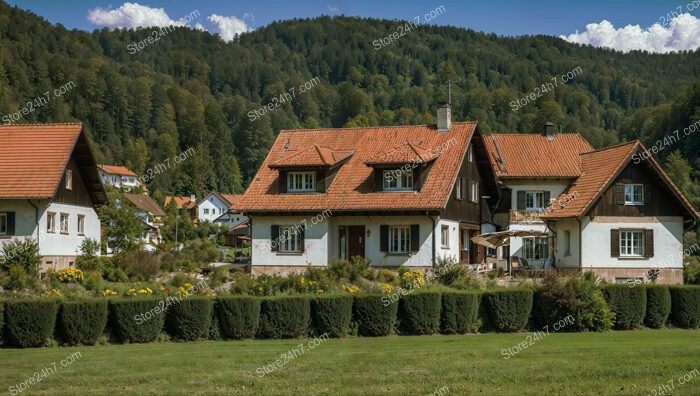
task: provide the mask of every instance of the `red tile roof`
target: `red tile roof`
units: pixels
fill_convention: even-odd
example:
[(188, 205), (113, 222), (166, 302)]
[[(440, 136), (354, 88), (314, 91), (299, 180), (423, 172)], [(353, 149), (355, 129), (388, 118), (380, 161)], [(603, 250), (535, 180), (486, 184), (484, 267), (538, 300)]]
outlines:
[(435, 151), (435, 152), (408, 141), (387, 151), (379, 153), (372, 158), (369, 159), (364, 163), (371, 166), (380, 165), (393, 165), (426, 163), (438, 157), (440, 152)]
[(568, 134), (556, 134), (553, 140), (542, 135), (536, 134), (493, 134), (484, 136), (484, 140), (492, 167), (499, 178), (574, 178), (580, 176), (579, 154), (595, 150), (592, 146), (578, 134), (574, 133)]
[(164, 216), (167, 214), (165, 212), (150, 196), (142, 194), (134, 194), (126, 193), (122, 195), (137, 208), (144, 211), (152, 214), (155, 216)]
[(337, 164), (352, 155), (355, 152), (351, 150), (335, 150), (325, 147), (321, 147), (315, 144), (311, 147), (297, 150), (287, 150), (288, 155), (270, 163), (268, 167), (275, 168), (301, 167), (306, 166), (312, 167), (323, 166), (329, 167)]
[(188, 196), (183, 197), (173, 196), (166, 196), (164, 201), (166, 208), (170, 203), (173, 199), (175, 202), (175, 204), (178, 209), (185, 207), (188, 209), (194, 208), (197, 202), (190, 199), (192, 198)]
[(236, 207), (239, 201), (243, 196), (243, 194), (219, 194), (225, 201), (229, 205), (229, 209), (233, 210), (237, 208)]
[(81, 124), (25, 124), (23, 125), (0, 126), (0, 199), (39, 198), (53, 198), (81, 133)]
[[(449, 132), (439, 133), (434, 126), (425, 125), (303, 130), (282, 130), (238, 205), (238, 210), (252, 212), (273, 211), (322, 211), (327, 209), (352, 211), (373, 210), (443, 210), (446, 205), (469, 142), (477, 126), (476, 122), (453, 123)], [(317, 144), (338, 151), (356, 151), (348, 161), (340, 167), (337, 175), (328, 188), (326, 193), (293, 194), (289, 193), (280, 194), (278, 190), (278, 171), (271, 169), (269, 164), (287, 157), (289, 150), (305, 150)], [(373, 169), (364, 163), (407, 142), (414, 146), (441, 153), (435, 160), (421, 191), (375, 192)]]
[(107, 174), (110, 174), (124, 176), (129, 176), (138, 177), (135, 173), (126, 167), (122, 166), (111, 165), (99, 164), (98, 166), (101, 170)]

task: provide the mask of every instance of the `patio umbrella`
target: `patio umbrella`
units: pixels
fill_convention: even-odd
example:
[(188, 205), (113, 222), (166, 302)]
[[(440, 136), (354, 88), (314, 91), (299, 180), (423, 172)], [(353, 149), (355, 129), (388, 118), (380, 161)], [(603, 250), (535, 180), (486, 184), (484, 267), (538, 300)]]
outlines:
[[(509, 244), (509, 239), (512, 237), (535, 237), (546, 236), (547, 232), (522, 230), (509, 230), (482, 234), (471, 238), (474, 243), (494, 249), (500, 246), (504, 246)], [(512, 269), (510, 262), (508, 262), (509, 274)]]

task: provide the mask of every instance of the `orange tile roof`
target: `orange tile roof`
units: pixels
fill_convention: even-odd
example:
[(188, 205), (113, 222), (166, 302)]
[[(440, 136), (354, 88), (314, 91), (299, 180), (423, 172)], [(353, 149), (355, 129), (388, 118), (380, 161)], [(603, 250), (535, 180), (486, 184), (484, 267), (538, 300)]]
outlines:
[[(427, 125), (301, 130), (282, 130), (238, 205), (238, 210), (251, 212), (262, 211), (322, 211), (327, 209), (352, 211), (371, 210), (441, 210), (445, 207), (466, 151), (467, 145), (477, 127), (475, 122), (455, 122), (448, 133), (439, 133), (434, 126)], [(337, 151), (355, 151), (354, 155), (341, 167), (326, 193), (280, 194), (278, 190), (278, 172), (267, 165), (281, 158), (286, 158), (288, 150), (304, 150), (318, 143)], [(415, 146), (427, 148), (434, 152), (442, 152), (435, 161), (421, 191), (391, 192), (375, 192), (373, 169), (364, 162), (409, 141)]]
[(577, 217), (585, 214), (596, 201), (600, 195), (604, 193), (613, 181), (616, 176), (629, 162), (634, 154), (639, 150), (647, 152), (648, 159), (691, 214), (698, 218), (698, 214), (693, 206), (673, 183), (659, 165), (640, 142), (636, 141), (620, 144), (599, 150), (581, 154), (581, 176), (572, 183), (555, 201), (552, 205), (553, 210), (545, 212), (541, 217), (545, 219), (550, 219), (572, 217)]
[(81, 132), (81, 124), (19, 124), (21, 125), (0, 126), (0, 198), (4, 199), (23, 198), (52, 198), (62, 177)]
[[(579, 154), (595, 150), (592, 146), (577, 133), (567, 133), (563, 134), (556, 134), (553, 140), (542, 135), (536, 134), (493, 134), (484, 136), (484, 140), (492, 167), (499, 178), (572, 178), (580, 176)], [(499, 152), (501, 161), (499, 161)]]
[(313, 167), (316, 166), (332, 166), (337, 164), (352, 155), (355, 152), (351, 150), (335, 150), (325, 147), (321, 147), (315, 144), (311, 147), (295, 150), (287, 150), (288, 155), (270, 163), (268, 167), (275, 168), (281, 168), (307, 166)]
[(229, 209), (236, 209), (236, 206), (238, 202), (243, 196), (243, 194), (219, 194), (229, 205)]
[(135, 173), (126, 167), (113, 165), (99, 164), (98, 166), (101, 170), (107, 174), (111, 174), (123, 176), (129, 176), (138, 177)]
[(440, 152), (435, 151), (435, 152), (408, 141), (387, 151), (379, 153), (372, 158), (369, 159), (364, 163), (371, 166), (378, 165), (388, 165), (415, 164), (426, 163), (438, 157)]
[(149, 213), (153, 214), (155, 216), (164, 216), (167, 214), (165, 212), (150, 196), (142, 194), (134, 194), (126, 193), (122, 195), (137, 208)]
[(182, 197), (174, 196), (166, 196), (164, 202), (166, 207), (169, 206), (170, 202), (174, 199), (177, 208), (180, 209), (184, 207), (191, 209), (195, 207), (196, 201), (191, 200), (191, 197), (187, 196)]

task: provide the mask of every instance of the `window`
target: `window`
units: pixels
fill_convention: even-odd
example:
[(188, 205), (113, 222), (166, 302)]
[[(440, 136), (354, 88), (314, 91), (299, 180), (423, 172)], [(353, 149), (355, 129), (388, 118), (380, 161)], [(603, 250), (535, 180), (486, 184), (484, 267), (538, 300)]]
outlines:
[(473, 148), (472, 144), (469, 144), (467, 150), (467, 156), (468, 162), (473, 162)]
[(411, 236), (410, 235), (410, 226), (389, 226), (389, 253), (407, 253), (409, 252)]
[(441, 228), (441, 246), (444, 248), (449, 248), (449, 226), (444, 224)]
[(289, 172), (287, 178), (287, 190), (291, 192), (304, 192), (315, 191), (315, 172)]
[(69, 214), (64, 213), (60, 213), (60, 230), (61, 234), (68, 234), (69, 232)]
[(569, 230), (565, 230), (564, 233), (564, 256), (571, 256), (571, 233)]
[(549, 203), (545, 203), (545, 196), (544, 192), (526, 192), (526, 210), (538, 210), (543, 208)]
[(397, 191), (406, 190), (413, 190), (413, 171), (410, 169), (397, 169), (395, 170), (384, 170), (383, 173), (384, 178), (383, 187), (384, 190), (399, 190)]
[(203, 208), (203, 213), (205, 214), (209, 214), (209, 209), (205, 208), (204, 210)]
[(65, 175), (65, 188), (68, 190), (72, 190), (73, 183), (72, 182), (72, 171), (70, 170), (66, 170)]
[(496, 248), (486, 247), (486, 256), (496, 258), (497, 256), (497, 250)]
[(501, 247), (501, 259), (506, 259), (506, 260), (510, 259), (510, 246), (506, 245)]
[(0, 235), (7, 235), (8, 233), (7, 214), (8, 213), (0, 213)]
[(480, 202), (479, 201), (479, 182), (477, 181), (473, 181), (471, 182), (470, 195), (470, 201), (476, 203)]
[(548, 257), (548, 241), (547, 237), (534, 237), (532, 238), (523, 238), (524, 245), (525, 251), (525, 259), (530, 260), (540, 260), (544, 259)]
[(285, 253), (297, 253), (301, 252), (301, 239), (299, 233), (299, 226), (280, 226), (279, 231), (279, 248), (280, 252)]
[(348, 259), (347, 248), (347, 228), (343, 226), (339, 227), (339, 258), (344, 260)]
[(85, 223), (85, 216), (83, 215), (78, 215), (78, 223), (77, 221), (78, 227), (78, 234), (80, 235), (84, 235)]
[(460, 200), (464, 199), (463, 182), (462, 177), (458, 177), (456, 183), (455, 189), (456, 195), (456, 200)]
[(56, 213), (51, 212), (47, 212), (47, 232), (50, 233), (55, 233), (55, 219)]
[(641, 257), (644, 253), (643, 249), (644, 243), (644, 231), (623, 231), (621, 230), (619, 234), (620, 242), (619, 244), (620, 248), (620, 256), (633, 257)]
[(643, 205), (644, 201), (644, 189), (643, 185), (639, 184), (624, 184), (624, 193), (625, 205)]

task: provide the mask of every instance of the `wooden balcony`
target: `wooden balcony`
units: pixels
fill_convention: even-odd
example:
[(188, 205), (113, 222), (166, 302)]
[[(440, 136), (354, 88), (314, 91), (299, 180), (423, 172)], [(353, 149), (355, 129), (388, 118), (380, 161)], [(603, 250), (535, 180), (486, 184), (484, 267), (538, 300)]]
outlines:
[(545, 210), (530, 211), (526, 210), (520, 210), (510, 209), (510, 223), (544, 223), (539, 217), (545, 213)]

